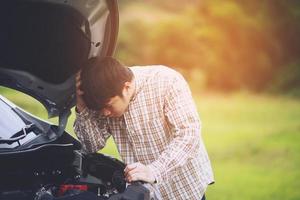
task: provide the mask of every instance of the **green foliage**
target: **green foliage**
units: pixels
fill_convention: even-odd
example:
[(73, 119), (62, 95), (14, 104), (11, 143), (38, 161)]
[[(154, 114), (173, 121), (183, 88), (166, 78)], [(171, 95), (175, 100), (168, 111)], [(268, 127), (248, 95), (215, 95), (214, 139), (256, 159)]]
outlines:
[(271, 83), (269, 87), (269, 91), (275, 93), (284, 93), (288, 95), (299, 97), (300, 97), (300, 88), (294, 86), (300, 86), (300, 62), (295, 62), (297, 63), (293, 63), (281, 68), (277, 71), (276, 75)]
[[(255, 91), (267, 89), (274, 79), (278, 79), (277, 72), (289, 64), (297, 62), (300, 54), (300, 26), (299, 22), (300, 4), (294, 1), (285, 2), (277, 0), (271, 2), (267, 1), (246, 1), (242, 0), (230, 1), (212, 0), (206, 1), (190, 1), (189, 3), (180, 1), (171, 1), (155, 1), (150, 3), (137, 1), (131, 3), (123, 4), (120, 17), (121, 21), (119, 45), (117, 55), (129, 65), (136, 64), (165, 64), (179, 69), (195, 85), (200, 85), (204, 87), (224, 90), (245, 89)], [(196, 70), (205, 79), (190, 79)], [(300, 85), (294, 85), (289, 89), (298, 88)]]

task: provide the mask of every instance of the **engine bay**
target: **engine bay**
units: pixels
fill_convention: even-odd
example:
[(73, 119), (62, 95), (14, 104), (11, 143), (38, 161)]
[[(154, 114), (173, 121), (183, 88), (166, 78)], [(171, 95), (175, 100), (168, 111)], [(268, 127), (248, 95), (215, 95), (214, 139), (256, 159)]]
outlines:
[[(52, 200), (59, 199), (66, 200), (70, 199), (74, 200), (78, 199), (82, 200), (86, 199), (90, 200), (119, 199), (150, 199), (150, 193), (148, 189), (144, 187), (142, 183), (134, 183), (126, 188), (126, 184), (123, 172), (125, 166), (121, 161), (102, 154), (95, 153), (86, 155), (77, 150), (73, 151), (73, 155), (66, 153), (68, 149), (55, 147), (55, 151), (59, 153), (54, 156), (49, 155), (42, 160), (33, 154), (34, 162), (31, 158), (29, 166), (28, 163), (9, 170), (5, 170), (5, 164), (1, 166), (1, 170), (0, 174), (3, 178), (0, 182), (0, 200)], [(72, 158), (72, 163), (68, 165), (70, 158)], [(16, 160), (20, 161), (20, 158), (27, 156), (21, 156)], [(51, 152), (48, 147), (47, 153)], [(54, 164), (59, 162), (59, 165)], [(55, 161), (52, 159), (55, 157)]]

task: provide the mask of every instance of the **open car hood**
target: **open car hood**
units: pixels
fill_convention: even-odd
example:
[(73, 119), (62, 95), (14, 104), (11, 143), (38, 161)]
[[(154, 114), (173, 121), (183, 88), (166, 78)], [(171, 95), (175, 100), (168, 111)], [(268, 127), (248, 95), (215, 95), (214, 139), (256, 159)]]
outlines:
[(70, 1), (62, 0), (7, 0), (1, 2), (0, 13), (0, 22), (1, 26), (0, 37), (0, 85), (18, 90), (35, 98), (41, 102), (47, 110), (49, 118), (58, 116), (63, 119), (59, 123), (64, 127), (63, 121), (66, 120), (71, 108), (75, 105), (76, 98), (75, 91), (75, 75), (78, 71), (89, 58), (97, 56), (109, 56), (113, 54), (115, 48), (118, 29), (118, 9), (116, 0), (74, 0)]

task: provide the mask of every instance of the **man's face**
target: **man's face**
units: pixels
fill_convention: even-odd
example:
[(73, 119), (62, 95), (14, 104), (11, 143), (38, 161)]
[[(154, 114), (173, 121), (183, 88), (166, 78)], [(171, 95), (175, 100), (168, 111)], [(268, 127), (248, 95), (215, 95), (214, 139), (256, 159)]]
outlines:
[(107, 117), (119, 117), (123, 115), (126, 111), (129, 103), (129, 101), (127, 101), (126, 97), (122, 96), (123, 97), (117, 96), (110, 98), (108, 102), (105, 106), (100, 112), (102, 114)]
[(103, 115), (107, 117), (119, 117), (123, 115), (126, 111), (130, 102), (130, 100), (132, 96), (134, 93), (134, 88), (135, 88), (134, 84), (130, 82), (126, 82), (124, 85), (123, 91), (122, 92), (122, 96), (115, 96), (109, 99), (105, 106), (100, 112)]

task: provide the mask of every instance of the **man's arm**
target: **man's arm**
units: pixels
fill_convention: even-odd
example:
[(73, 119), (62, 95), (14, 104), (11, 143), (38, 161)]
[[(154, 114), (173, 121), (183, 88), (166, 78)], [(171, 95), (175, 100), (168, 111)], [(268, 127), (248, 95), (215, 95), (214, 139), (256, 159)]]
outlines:
[(95, 152), (101, 149), (105, 146), (106, 142), (110, 135), (108, 131), (108, 127), (107, 118), (98, 116), (92, 111), (87, 108), (80, 112), (81, 113), (76, 112), (76, 119), (74, 125), (74, 130), (78, 138), (81, 142), (83, 146), (83, 150), (86, 152)]
[(81, 88), (81, 71), (76, 74), (76, 109), (75, 107), (76, 115), (76, 119), (74, 125), (74, 131), (78, 138), (81, 142), (83, 146), (83, 150), (86, 152), (95, 152), (101, 149), (105, 146), (106, 141), (110, 135), (108, 131), (107, 119), (96, 114), (92, 111), (88, 109), (83, 99), (82, 95), (84, 94)]
[(148, 165), (154, 176), (157, 182), (161, 182), (162, 180), (167, 178), (167, 173), (177, 167), (184, 165), (188, 159), (193, 158), (197, 152), (199, 148), (200, 142), (200, 133), (201, 129), (200, 122), (196, 107), (190, 92), (188, 85), (182, 76), (177, 76), (171, 83), (170, 87), (168, 87), (165, 97), (165, 105), (164, 109), (165, 115), (171, 129), (172, 134), (174, 138), (158, 158), (158, 159)]

